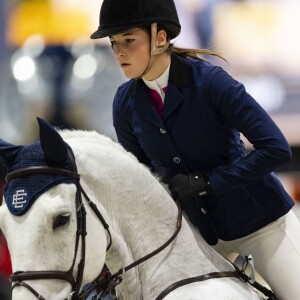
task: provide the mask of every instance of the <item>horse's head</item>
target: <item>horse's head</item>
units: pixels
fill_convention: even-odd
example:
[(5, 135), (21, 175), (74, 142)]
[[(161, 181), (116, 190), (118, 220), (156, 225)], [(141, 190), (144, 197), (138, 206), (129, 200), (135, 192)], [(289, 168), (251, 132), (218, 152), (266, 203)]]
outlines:
[[(47, 123), (39, 119), (40, 131), (40, 140), (26, 146), (15, 146), (0, 139), (0, 159), (6, 165), (8, 172), (7, 181), (4, 190), (4, 199), (3, 204), (0, 208), (0, 226), (6, 237), (10, 252), (14, 274), (12, 280), (15, 287), (13, 291), (13, 299), (35, 299), (40, 295), (49, 300), (67, 299), (73, 290), (78, 291), (83, 281), (91, 281), (98, 275), (104, 262), (107, 239), (105, 229), (97, 224), (97, 230), (95, 230), (92, 218), (85, 218), (85, 211), (81, 195), (82, 188), (80, 184), (75, 161), (71, 150), (58, 133)], [(102, 247), (97, 246), (95, 254), (89, 254), (85, 259), (85, 243), (98, 245), (101, 240)], [(94, 270), (94, 274), (85, 274), (84, 266)], [(89, 232), (85, 239), (85, 231)], [(97, 254), (97, 261), (93, 258)], [(88, 213), (92, 212), (89, 208)]]

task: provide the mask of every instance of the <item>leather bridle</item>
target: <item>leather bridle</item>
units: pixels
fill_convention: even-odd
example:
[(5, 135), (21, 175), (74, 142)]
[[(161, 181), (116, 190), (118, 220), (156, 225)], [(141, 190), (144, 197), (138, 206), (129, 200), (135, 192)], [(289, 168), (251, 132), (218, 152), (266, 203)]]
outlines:
[[(72, 264), (68, 271), (16, 271), (10, 276), (10, 280), (12, 283), (12, 290), (16, 287), (23, 286), (33, 293), (38, 299), (45, 300), (45, 298), (41, 295), (28, 284), (23, 281), (46, 279), (52, 279), (61, 280), (69, 282), (72, 288), (72, 292), (68, 299), (76, 299), (76, 297), (79, 293), (81, 287), (85, 263), (85, 237), (87, 233), (86, 230), (86, 211), (82, 199), (82, 193), (86, 199), (87, 202), (98, 218), (108, 233), (109, 239), (107, 250), (110, 248), (112, 241), (108, 225), (97, 207), (86, 194), (80, 183), (80, 175), (78, 174), (74, 156), (71, 150), (68, 149), (69, 154), (72, 164), (72, 171), (66, 169), (46, 166), (34, 166), (16, 170), (11, 172), (6, 175), (6, 182), (18, 178), (37, 174), (60, 175), (70, 178), (76, 186), (76, 195), (75, 199), (77, 222), (77, 228), (75, 244), (74, 256)], [(81, 257), (78, 266), (77, 275), (75, 279), (73, 273), (79, 249), (79, 243), (81, 240)]]
[[(21, 286), (27, 289), (40, 300), (46, 300), (41, 294), (24, 281), (47, 279), (53, 279), (66, 281), (70, 283), (72, 291), (67, 300), (85, 300), (93, 290), (97, 290), (99, 298), (107, 294), (123, 281), (122, 280), (125, 273), (140, 264), (154, 256), (167, 247), (176, 237), (181, 229), (182, 215), (182, 211), (178, 203), (178, 216), (176, 225), (176, 229), (172, 236), (160, 247), (154, 251), (121, 269), (113, 275), (107, 275), (103, 278), (97, 277), (84, 292), (80, 290), (83, 277), (85, 262), (85, 237), (87, 233), (86, 228), (86, 211), (82, 199), (82, 194), (91, 208), (105, 228), (109, 237), (109, 242), (106, 251), (108, 251), (112, 243), (111, 235), (109, 230), (109, 226), (95, 204), (90, 199), (80, 183), (80, 174), (78, 173), (74, 155), (71, 149), (68, 148), (69, 157), (72, 163), (72, 171), (66, 169), (46, 166), (35, 166), (19, 169), (8, 173), (5, 178), (6, 182), (21, 177), (39, 174), (58, 175), (62, 175), (70, 178), (76, 186), (76, 195), (75, 199), (77, 219), (77, 228), (75, 244), (74, 256), (72, 264), (68, 271), (16, 271), (10, 277), (10, 282), (12, 282), (12, 290), (16, 287)], [(81, 241), (81, 256), (76, 277), (75, 279), (73, 274), (79, 247), (79, 241)]]

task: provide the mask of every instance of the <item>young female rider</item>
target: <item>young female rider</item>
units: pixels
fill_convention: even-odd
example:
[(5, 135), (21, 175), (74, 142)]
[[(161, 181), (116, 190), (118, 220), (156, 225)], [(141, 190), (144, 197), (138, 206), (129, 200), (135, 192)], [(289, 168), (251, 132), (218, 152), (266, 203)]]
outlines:
[[(121, 68), (130, 80), (119, 87), (114, 100), (113, 109), (113, 120), (118, 139), (121, 144), (168, 183), (172, 196), (178, 199), (190, 219), (197, 227), (205, 239), (219, 251), (232, 251), (245, 255), (252, 255), (257, 270), (263, 276), (280, 299), (287, 300), (300, 299), (300, 224), (291, 210), (294, 203), (272, 171), (292, 158), (287, 141), (269, 116), (245, 90), (244, 86), (235, 80), (221, 68), (213, 65), (197, 57), (197, 54), (206, 54), (210, 51), (174, 48), (170, 41), (180, 33), (180, 25), (173, 0), (104, 0), (100, 12), (100, 27), (90, 38), (96, 39), (109, 36), (114, 54)], [(240, 131), (253, 145), (255, 150), (247, 155), (240, 139)]]

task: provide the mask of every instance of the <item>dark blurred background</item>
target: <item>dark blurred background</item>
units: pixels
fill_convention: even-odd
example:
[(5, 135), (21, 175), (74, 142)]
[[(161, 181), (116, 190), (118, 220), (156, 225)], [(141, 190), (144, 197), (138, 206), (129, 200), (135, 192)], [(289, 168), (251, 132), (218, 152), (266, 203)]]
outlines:
[[(0, 138), (15, 144), (26, 144), (37, 138), (37, 116), (44, 118), (60, 128), (70, 128), (95, 130), (116, 140), (112, 124), (111, 109), (114, 94), (118, 86), (126, 80), (116, 64), (107, 39), (91, 41), (88, 36), (98, 27), (98, 15), (102, 0), (20, 0), (0, 0)], [(224, 56), (228, 62), (207, 58), (226, 69), (232, 75), (245, 84), (248, 91), (269, 113), (287, 137), (293, 152), (293, 161), (283, 166), (276, 171), (285, 186), (297, 203), (295, 210), (300, 219), (300, 56), (300, 40), (297, 35), (300, 28), (300, 2), (296, 0), (230, 0), (175, 0), (182, 25), (182, 34), (175, 40), (175, 44), (182, 47), (197, 47), (214, 49)], [(7, 278), (11, 271), (9, 256), (4, 237), (0, 234), (0, 300), (9, 299), (9, 294), (5, 295), (8, 283)], [(2, 185), (6, 170), (0, 167), (0, 180)], [(247, 147), (251, 146), (245, 140)]]

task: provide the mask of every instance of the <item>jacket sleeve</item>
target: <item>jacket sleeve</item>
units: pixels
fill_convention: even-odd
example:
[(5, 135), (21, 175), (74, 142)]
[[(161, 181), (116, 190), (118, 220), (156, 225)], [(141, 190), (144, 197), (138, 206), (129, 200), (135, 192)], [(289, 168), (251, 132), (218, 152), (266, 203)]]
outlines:
[(120, 105), (118, 102), (118, 94), (116, 94), (113, 104), (113, 123), (117, 137), (119, 142), (125, 149), (133, 154), (137, 158), (140, 163), (144, 164), (149, 167), (152, 172), (156, 172), (155, 171), (151, 162), (151, 161), (148, 157), (144, 152), (140, 145), (138, 140), (134, 134), (130, 123), (129, 118), (122, 110)]
[(234, 79), (222, 69), (216, 66), (208, 77), (208, 91), (213, 109), (227, 122), (230, 122), (232, 128), (242, 133), (249, 141), (253, 146), (254, 150), (247, 155), (242, 155), (237, 159), (232, 160), (212, 170), (210, 174), (210, 180), (214, 193), (221, 194), (240, 186), (254, 182), (263, 176), (273, 171), (279, 166), (291, 160), (291, 151), (287, 141), (280, 130), (263, 108), (247, 93), (243, 85)]

